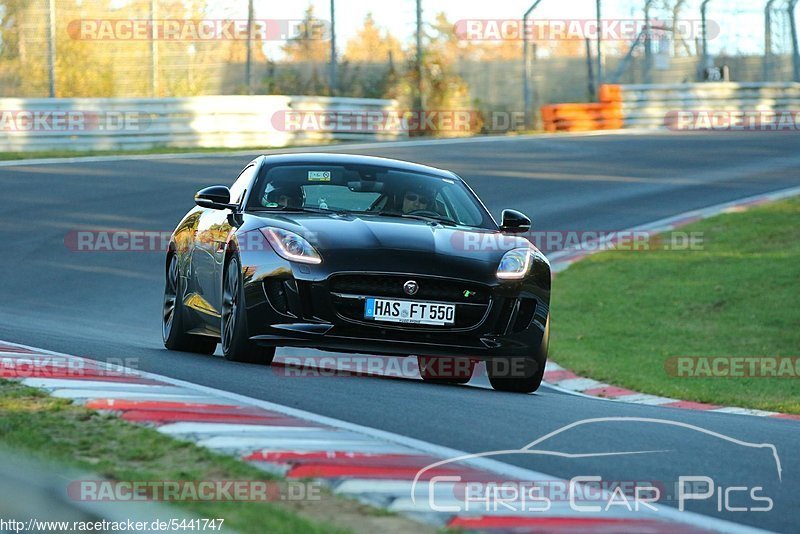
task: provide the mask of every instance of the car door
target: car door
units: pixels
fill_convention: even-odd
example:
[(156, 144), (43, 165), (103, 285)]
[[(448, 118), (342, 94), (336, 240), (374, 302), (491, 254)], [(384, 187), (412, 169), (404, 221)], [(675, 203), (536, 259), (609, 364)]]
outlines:
[[(229, 220), (230, 210), (216, 210), (208, 209), (203, 212), (197, 223), (196, 244), (192, 262), (197, 282), (197, 296), (195, 309), (201, 313), (209, 328), (214, 331), (219, 331), (222, 303), (222, 273), (224, 268), (225, 250), (232, 227)], [(231, 188), (231, 204), (240, 204), (246, 191), (260, 166), (254, 161), (244, 169)]]

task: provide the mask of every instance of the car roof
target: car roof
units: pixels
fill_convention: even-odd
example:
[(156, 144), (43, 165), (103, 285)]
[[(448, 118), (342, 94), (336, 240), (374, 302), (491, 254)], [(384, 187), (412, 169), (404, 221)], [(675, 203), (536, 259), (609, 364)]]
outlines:
[(445, 178), (460, 179), (457, 175), (450, 171), (415, 163), (388, 158), (338, 153), (293, 153), (289, 154), (265, 155), (267, 165), (311, 163), (320, 164), (332, 164), (341, 165), (345, 164), (358, 165), (378, 165), (404, 171), (425, 173)]

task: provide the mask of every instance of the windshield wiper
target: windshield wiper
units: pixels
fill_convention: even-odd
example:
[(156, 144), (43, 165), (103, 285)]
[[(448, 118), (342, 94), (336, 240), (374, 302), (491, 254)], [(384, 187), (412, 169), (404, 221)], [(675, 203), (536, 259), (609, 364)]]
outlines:
[(445, 226), (459, 226), (455, 221), (448, 219), (434, 217), (415, 214), (407, 214), (396, 212), (376, 212), (374, 215), (385, 217), (392, 217), (405, 218), (417, 220), (439, 224)]

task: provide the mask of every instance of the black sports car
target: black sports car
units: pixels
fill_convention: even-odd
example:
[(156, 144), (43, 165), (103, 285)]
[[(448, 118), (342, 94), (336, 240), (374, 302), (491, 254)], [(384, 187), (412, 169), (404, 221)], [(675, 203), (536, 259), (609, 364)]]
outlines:
[(500, 227), (468, 185), (453, 172), (390, 159), (338, 154), (263, 155), (248, 164), (230, 188), (213, 185), (195, 194), (196, 207), (183, 218), (172, 236), (166, 260), (166, 284), (163, 315), (163, 339), (168, 349), (212, 354), (220, 341), (225, 358), (233, 361), (270, 364), (278, 346), (306, 347), (342, 352), (418, 356), (421, 376), (428, 381), (467, 383), (477, 360), (485, 360), (490, 381), (495, 390), (534, 392), (541, 382), (547, 357), (551, 276), (549, 261), (526, 239), (516, 234), (529, 231), (532, 222), (518, 211), (505, 210)]

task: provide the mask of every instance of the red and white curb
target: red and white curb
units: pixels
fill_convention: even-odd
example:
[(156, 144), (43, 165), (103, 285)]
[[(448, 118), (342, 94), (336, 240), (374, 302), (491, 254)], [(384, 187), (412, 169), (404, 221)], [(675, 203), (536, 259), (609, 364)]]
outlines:
[[(552, 386), (567, 392), (580, 394), (591, 397), (630, 403), (732, 414), (774, 418), (800, 420), (800, 415), (788, 414), (761, 410), (722, 406), (676, 399), (641, 393), (579, 376), (553, 362), (548, 362), (544, 377), (545, 382)], [(658, 234), (671, 231), (720, 214), (742, 212), (754, 207), (800, 195), (800, 186), (771, 193), (758, 195), (689, 212), (630, 229), (620, 234), (643, 233)], [(579, 245), (550, 255), (551, 264), (554, 275), (565, 270), (574, 263), (606, 248), (615, 241), (613, 236), (590, 244)]]
[[(84, 404), (88, 408), (114, 413), (130, 422), (149, 425), (169, 436), (192, 441), (203, 447), (232, 455), (290, 479), (317, 479), (329, 485), (333, 492), (438, 526), (484, 531), (610, 532), (663, 534), (677, 532), (757, 532), (749, 527), (666, 507), (633, 511), (619, 507), (609, 512), (579, 512), (565, 502), (553, 502), (549, 510), (541, 512), (474, 509), (466, 512), (456, 481), (444, 479), (430, 484), (432, 477), (460, 477), (461, 482), (519, 482), (525, 484), (562, 482), (555, 477), (485, 458), (472, 458), (429, 469), (417, 477), (422, 469), (438, 461), (466, 456), (465, 452), (259, 400), (158, 375), (108, 365), (102, 362), (0, 341), (0, 377), (19, 380), (26, 385), (43, 389), (52, 395)], [(412, 495), (415, 476), (420, 480)]]
[(698, 410), (719, 413), (800, 420), (800, 415), (782, 413), (753, 409), (729, 407), (675, 399), (642, 393), (581, 377), (553, 362), (548, 362), (544, 377), (545, 381), (552, 386), (569, 393), (578, 393), (586, 396), (621, 402), (693, 410)]

